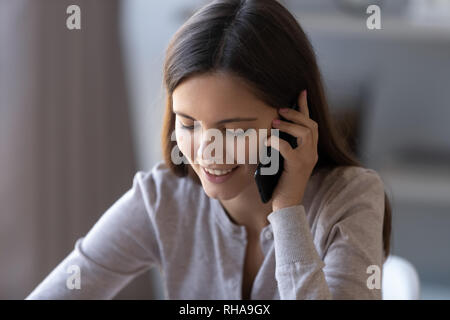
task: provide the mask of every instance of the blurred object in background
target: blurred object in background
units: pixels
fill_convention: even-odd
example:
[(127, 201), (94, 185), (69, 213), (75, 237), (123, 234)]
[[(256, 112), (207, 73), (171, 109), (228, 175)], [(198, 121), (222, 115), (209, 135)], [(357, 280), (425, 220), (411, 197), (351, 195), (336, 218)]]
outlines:
[(434, 26), (445, 26), (450, 28), (450, 0), (429, 0), (425, 1), (421, 0), (410, 0), (408, 8), (407, 13), (413, 23), (421, 25)]
[[(23, 299), (73, 248), (76, 239), (85, 234), (112, 203), (130, 187), (136, 167), (128, 113), (128, 101), (125, 87), (118, 34), (118, 2), (114, 0), (81, 1), (77, 0), (0, 0), (0, 233), (0, 299)], [(66, 7), (75, 3), (81, 7), (81, 30), (68, 30), (66, 26)], [(148, 282), (139, 281), (131, 294), (125, 290), (121, 297), (148, 297), (150, 290)]]
[(336, 0), (337, 4), (339, 5), (345, 10), (349, 12), (353, 13), (357, 15), (360, 15), (360, 13), (366, 11), (366, 8), (371, 5), (376, 5), (380, 6), (383, 2), (383, 0)]
[(403, 14), (410, 0), (332, 0), (282, 0), (278, 1), (293, 11), (303, 11), (309, 13), (331, 14), (336, 15), (342, 13), (348, 14), (354, 16), (361, 17), (361, 12), (365, 15), (367, 7), (370, 5), (377, 5), (381, 7), (383, 15), (396, 16)]
[(401, 257), (393, 255), (389, 255), (388, 259), (384, 262), (382, 273), (383, 273), (382, 280), (382, 300), (416, 300), (420, 299), (420, 280), (414, 266), (408, 261)]

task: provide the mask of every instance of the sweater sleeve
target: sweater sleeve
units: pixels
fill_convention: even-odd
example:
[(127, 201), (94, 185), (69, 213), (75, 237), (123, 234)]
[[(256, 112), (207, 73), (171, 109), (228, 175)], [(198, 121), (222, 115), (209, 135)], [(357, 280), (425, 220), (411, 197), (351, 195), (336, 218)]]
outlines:
[(160, 264), (160, 257), (157, 236), (152, 221), (152, 208), (156, 195), (156, 190), (151, 172), (146, 172), (139, 171), (134, 177), (132, 187), (115, 202), (100, 218), (85, 236), (78, 238), (72, 250), (25, 299), (27, 300), (36, 299), (111, 299), (134, 278), (152, 267)]
[(320, 207), (317, 218), (314, 239), (308, 223), (304, 206), (300, 205), (284, 208), (273, 212), (267, 217), (273, 228), (276, 263), (276, 279), (278, 284), (280, 299), (381, 299), (381, 287), (369, 285), (370, 270), (378, 267), (381, 283), (382, 257), (382, 234), (384, 211), (384, 187), (381, 179), (376, 172), (371, 169), (358, 168), (356, 175), (351, 175), (345, 184), (335, 182), (325, 197), (325, 202)]

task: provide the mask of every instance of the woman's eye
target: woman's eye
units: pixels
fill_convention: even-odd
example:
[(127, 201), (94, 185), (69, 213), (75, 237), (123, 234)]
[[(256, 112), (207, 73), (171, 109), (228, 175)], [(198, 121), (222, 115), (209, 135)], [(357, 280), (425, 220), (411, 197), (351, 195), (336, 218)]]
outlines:
[(184, 129), (193, 130), (194, 128), (194, 126), (193, 125), (189, 126), (188, 126), (181, 124), (181, 127)]
[(194, 130), (195, 129), (195, 125), (187, 125), (183, 124), (180, 120), (179, 123), (182, 129), (190, 130)]

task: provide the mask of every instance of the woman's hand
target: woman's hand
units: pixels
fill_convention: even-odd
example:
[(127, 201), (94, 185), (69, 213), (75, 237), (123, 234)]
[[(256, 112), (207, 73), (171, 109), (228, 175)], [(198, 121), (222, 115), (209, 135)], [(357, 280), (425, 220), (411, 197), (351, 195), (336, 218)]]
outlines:
[(298, 205), (302, 202), (307, 183), (318, 160), (318, 154), (317, 150), (318, 140), (318, 126), (316, 122), (309, 118), (309, 114), (307, 102), (307, 93), (305, 89), (299, 97), (299, 103), (300, 111), (284, 108), (279, 110), (280, 114), (285, 118), (293, 123), (277, 119), (273, 120), (273, 127), (282, 131), (288, 133), (297, 138), (298, 147), (293, 149), (288, 142), (276, 136), (272, 136), (267, 139), (267, 145), (270, 146), (274, 139), (278, 140), (278, 150), (284, 158), (284, 170), (274, 191), (272, 199), (272, 210), (275, 211), (287, 207)]

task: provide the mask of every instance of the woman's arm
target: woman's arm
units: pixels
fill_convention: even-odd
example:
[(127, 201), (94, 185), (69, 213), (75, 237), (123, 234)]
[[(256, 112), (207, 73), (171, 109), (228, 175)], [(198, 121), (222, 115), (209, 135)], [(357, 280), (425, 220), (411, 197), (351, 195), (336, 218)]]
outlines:
[(285, 208), (272, 212), (268, 217), (273, 229), (276, 260), (276, 275), (281, 299), (381, 299), (381, 290), (376, 288), (370, 289), (367, 285), (367, 280), (371, 274), (367, 274), (367, 268), (373, 264), (382, 270), (382, 234), (384, 211), (384, 186), (376, 171), (355, 167), (350, 169), (354, 172), (345, 185), (337, 183), (332, 186), (326, 196), (327, 202), (320, 206), (317, 219), (316, 233), (314, 237), (322, 255), (323, 261), (316, 248), (303, 205), (299, 205)]
[[(156, 197), (152, 173), (137, 172), (134, 178), (132, 187), (107, 210), (87, 234), (76, 241), (73, 251), (24, 299), (111, 299), (134, 278), (152, 267), (160, 264), (160, 256), (157, 235), (152, 222), (152, 209), (151, 205)], [(79, 276), (79, 283), (75, 280)]]

